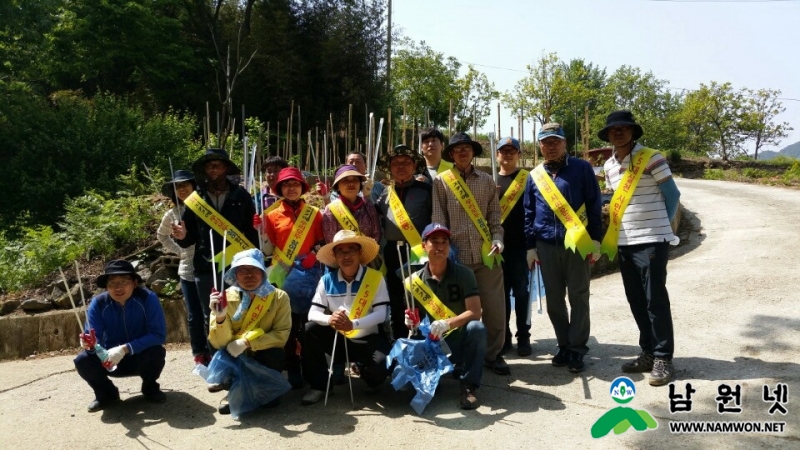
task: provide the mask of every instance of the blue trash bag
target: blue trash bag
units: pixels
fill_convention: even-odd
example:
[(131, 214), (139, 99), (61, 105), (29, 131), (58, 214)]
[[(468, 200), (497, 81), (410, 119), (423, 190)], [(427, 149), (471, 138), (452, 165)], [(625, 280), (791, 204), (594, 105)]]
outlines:
[(285, 280), (282, 289), (289, 295), (292, 314), (307, 314), (310, 309), (311, 303), (316, 291), (320, 279), (323, 273), (322, 269), (318, 263), (307, 269), (301, 266), (300, 261), (296, 261), (292, 269), (289, 273)]
[(245, 353), (234, 359), (227, 350), (223, 349), (216, 352), (207, 368), (198, 365), (193, 372), (201, 376), (209, 383), (230, 384), (230, 388), (227, 396), (232, 418), (238, 419), (240, 415), (253, 410), (283, 395), (290, 390), (291, 386), (281, 373), (257, 362)]
[(411, 406), (417, 414), (421, 415), (425, 408), (432, 399), (438, 385), (441, 376), (453, 371), (453, 366), (441, 348), (441, 342), (432, 340), (428, 337), (430, 325), (427, 315), (420, 324), (419, 329), (423, 336), (427, 337), (423, 340), (407, 339), (403, 338), (396, 340), (387, 360), (387, 366), (390, 366), (393, 360), (398, 361), (392, 374), (392, 386), (398, 391), (409, 382), (417, 392), (411, 402)]

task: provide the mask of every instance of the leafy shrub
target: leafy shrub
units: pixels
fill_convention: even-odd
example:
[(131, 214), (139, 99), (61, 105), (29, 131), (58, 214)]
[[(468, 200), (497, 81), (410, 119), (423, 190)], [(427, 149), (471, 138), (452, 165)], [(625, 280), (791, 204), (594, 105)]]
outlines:
[(795, 161), (784, 173), (782, 177), (786, 182), (795, 181), (800, 181), (800, 161)]
[(670, 163), (677, 163), (681, 162), (682, 158), (682, 153), (680, 150), (676, 149), (672, 149), (667, 152), (667, 158)]
[(703, 175), (703, 179), (710, 180), (725, 180), (725, 174), (723, 169), (709, 168), (710, 169), (705, 169)]
[(747, 167), (742, 169), (741, 174), (745, 177), (753, 179), (764, 178), (768, 178), (772, 175), (765, 170), (756, 168)]

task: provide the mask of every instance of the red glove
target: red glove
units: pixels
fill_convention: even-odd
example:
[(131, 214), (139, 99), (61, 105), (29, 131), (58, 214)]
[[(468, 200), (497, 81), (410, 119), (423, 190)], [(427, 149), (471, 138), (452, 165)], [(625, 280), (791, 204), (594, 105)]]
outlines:
[(217, 313), (221, 313), (225, 311), (227, 307), (227, 303), (226, 294), (224, 290), (221, 293), (214, 288), (212, 288), (210, 305)]
[(316, 262), (317, 260), (315, 252), (311, 252), (306, 255), (306, 256), (303, 261), (302, 260), (301, 266), (306, 269), (310, 269)]
[(253, 217), (253, 227), (258, 230), (260, 231), (261, 230), (262, 220), (260, 215), (259, 214), (255, 214)]
[(96, 333), (94, 329), (90, 329), (90, 333), (80, 333), (79, 336), (82, 345), (84, 349), (89, 350), (93, 350), (97, 343)]
[(405, 318), (406, 318), (405, 322), (406, 326), (410, 329), (416, 329), (420, 322), (419, 310), (416, 308), (412, 310), (410, 309), (405, 309)]
[(318, 181), (316, 184), (317, 191), (319, 192), (319, 195), (323, 196), (327, 195), (327, 194), (329, 190), (327, 186), (322, 181)]

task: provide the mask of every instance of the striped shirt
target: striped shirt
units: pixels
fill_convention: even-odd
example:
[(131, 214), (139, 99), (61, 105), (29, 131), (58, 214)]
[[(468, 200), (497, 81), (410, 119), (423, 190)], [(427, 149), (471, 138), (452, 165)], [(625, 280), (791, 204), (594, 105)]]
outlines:
[[(642, 244), (678, 240), (673, 233), (666, 209), (664, 198), (658, 184), (671, 178), (672, 175), (665, 158), (657, 152), (649, 160), (637, 186), (623, 215), (618, 244), (620, 246)], [(604, 163), (606, 186), (614, 190), (618, 187), (623, 174), (632, 166), (631, 157), (646, 147), (636, 144), (631, 153), (619, 162), (616, 157), (616, 153)]]
[[(458, 262), (465, 265), (482, 264), (481, 247), (484, 239), (455, 195), (439, 174), (433, 183), (433, 209), (432, 222), (440, 223), (448, 227), (451, 232), (451, 242), (458, 250)], [(465, 177), (465, 184), (471, 191), (488, 224), (492, 239), (502, 241), (505, 234), (500, 222), (501, 216), (497, 188), (492, 176), (473, 167), (472, 173)]]

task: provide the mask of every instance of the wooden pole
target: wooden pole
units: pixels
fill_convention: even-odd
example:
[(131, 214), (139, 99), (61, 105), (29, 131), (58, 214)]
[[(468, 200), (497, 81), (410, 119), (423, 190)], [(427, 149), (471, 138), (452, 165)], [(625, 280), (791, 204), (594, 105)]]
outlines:
[(498, 101), (497, 108), (497, 125), (498, 135), (500, 131), (501, 130), (500, 119), (500, 111), (501, 109), (500, 104)]
[(291, 100), (290, 115), (288, 120), (287, 131), (287, 137), (288, 141), (287, 145), (288, 153), (289, 157), (291, 157), (292, 147), (293, 134), (294, 130), (293, 123), (294, 104), (294, 100)]
[(210, 130), (210, 115), (209, 102), (206, 102), (206, 114), (204, 123), (205, 137), (205, 146), (209, 148)]
[(533, 147), (534, 167), (538, 166), (538, 155), (537, 148), (538, 146), (536, 128), (536, 123), (534, 120), (533, 125)]
[(352, 125), (353, 103), (349, 104), (348, 115), (347, 135), (346, 138), (346, 148), (349, 153), (350, 151), (352, 142), (351, 137)]
[(476, 110), (474, 107), (472, 116), (473, 128), (473, 139), (477, 139), (477, 127), (476, 114)]
[(403, 104), (403, 108), (402, 129), (402, 141), (403, 145), (406, 145), (406, 118), (407, 116), (406, 103), (404, 100)]
[(386, 148), (387, 154), (391, 149), (394, 144), (394, 141), (392, 137), (392, 109), (388, 107), (388, 126), (387, 135)]
[(449, 101), (449, 114), (448, 121), (449, 119), (448, 126), (448, 130), (450, 135), (452, 136), (453, 132), (454, 121), (453, 112), (453, 101), (451, 98)]
[(520, 152), (522, 153), (524, 150), (524, 120), (523, 111), (524, 110), (520, 109), (520, 115), (519, 113), (520, 121), (519, 127), (520, 145)]

